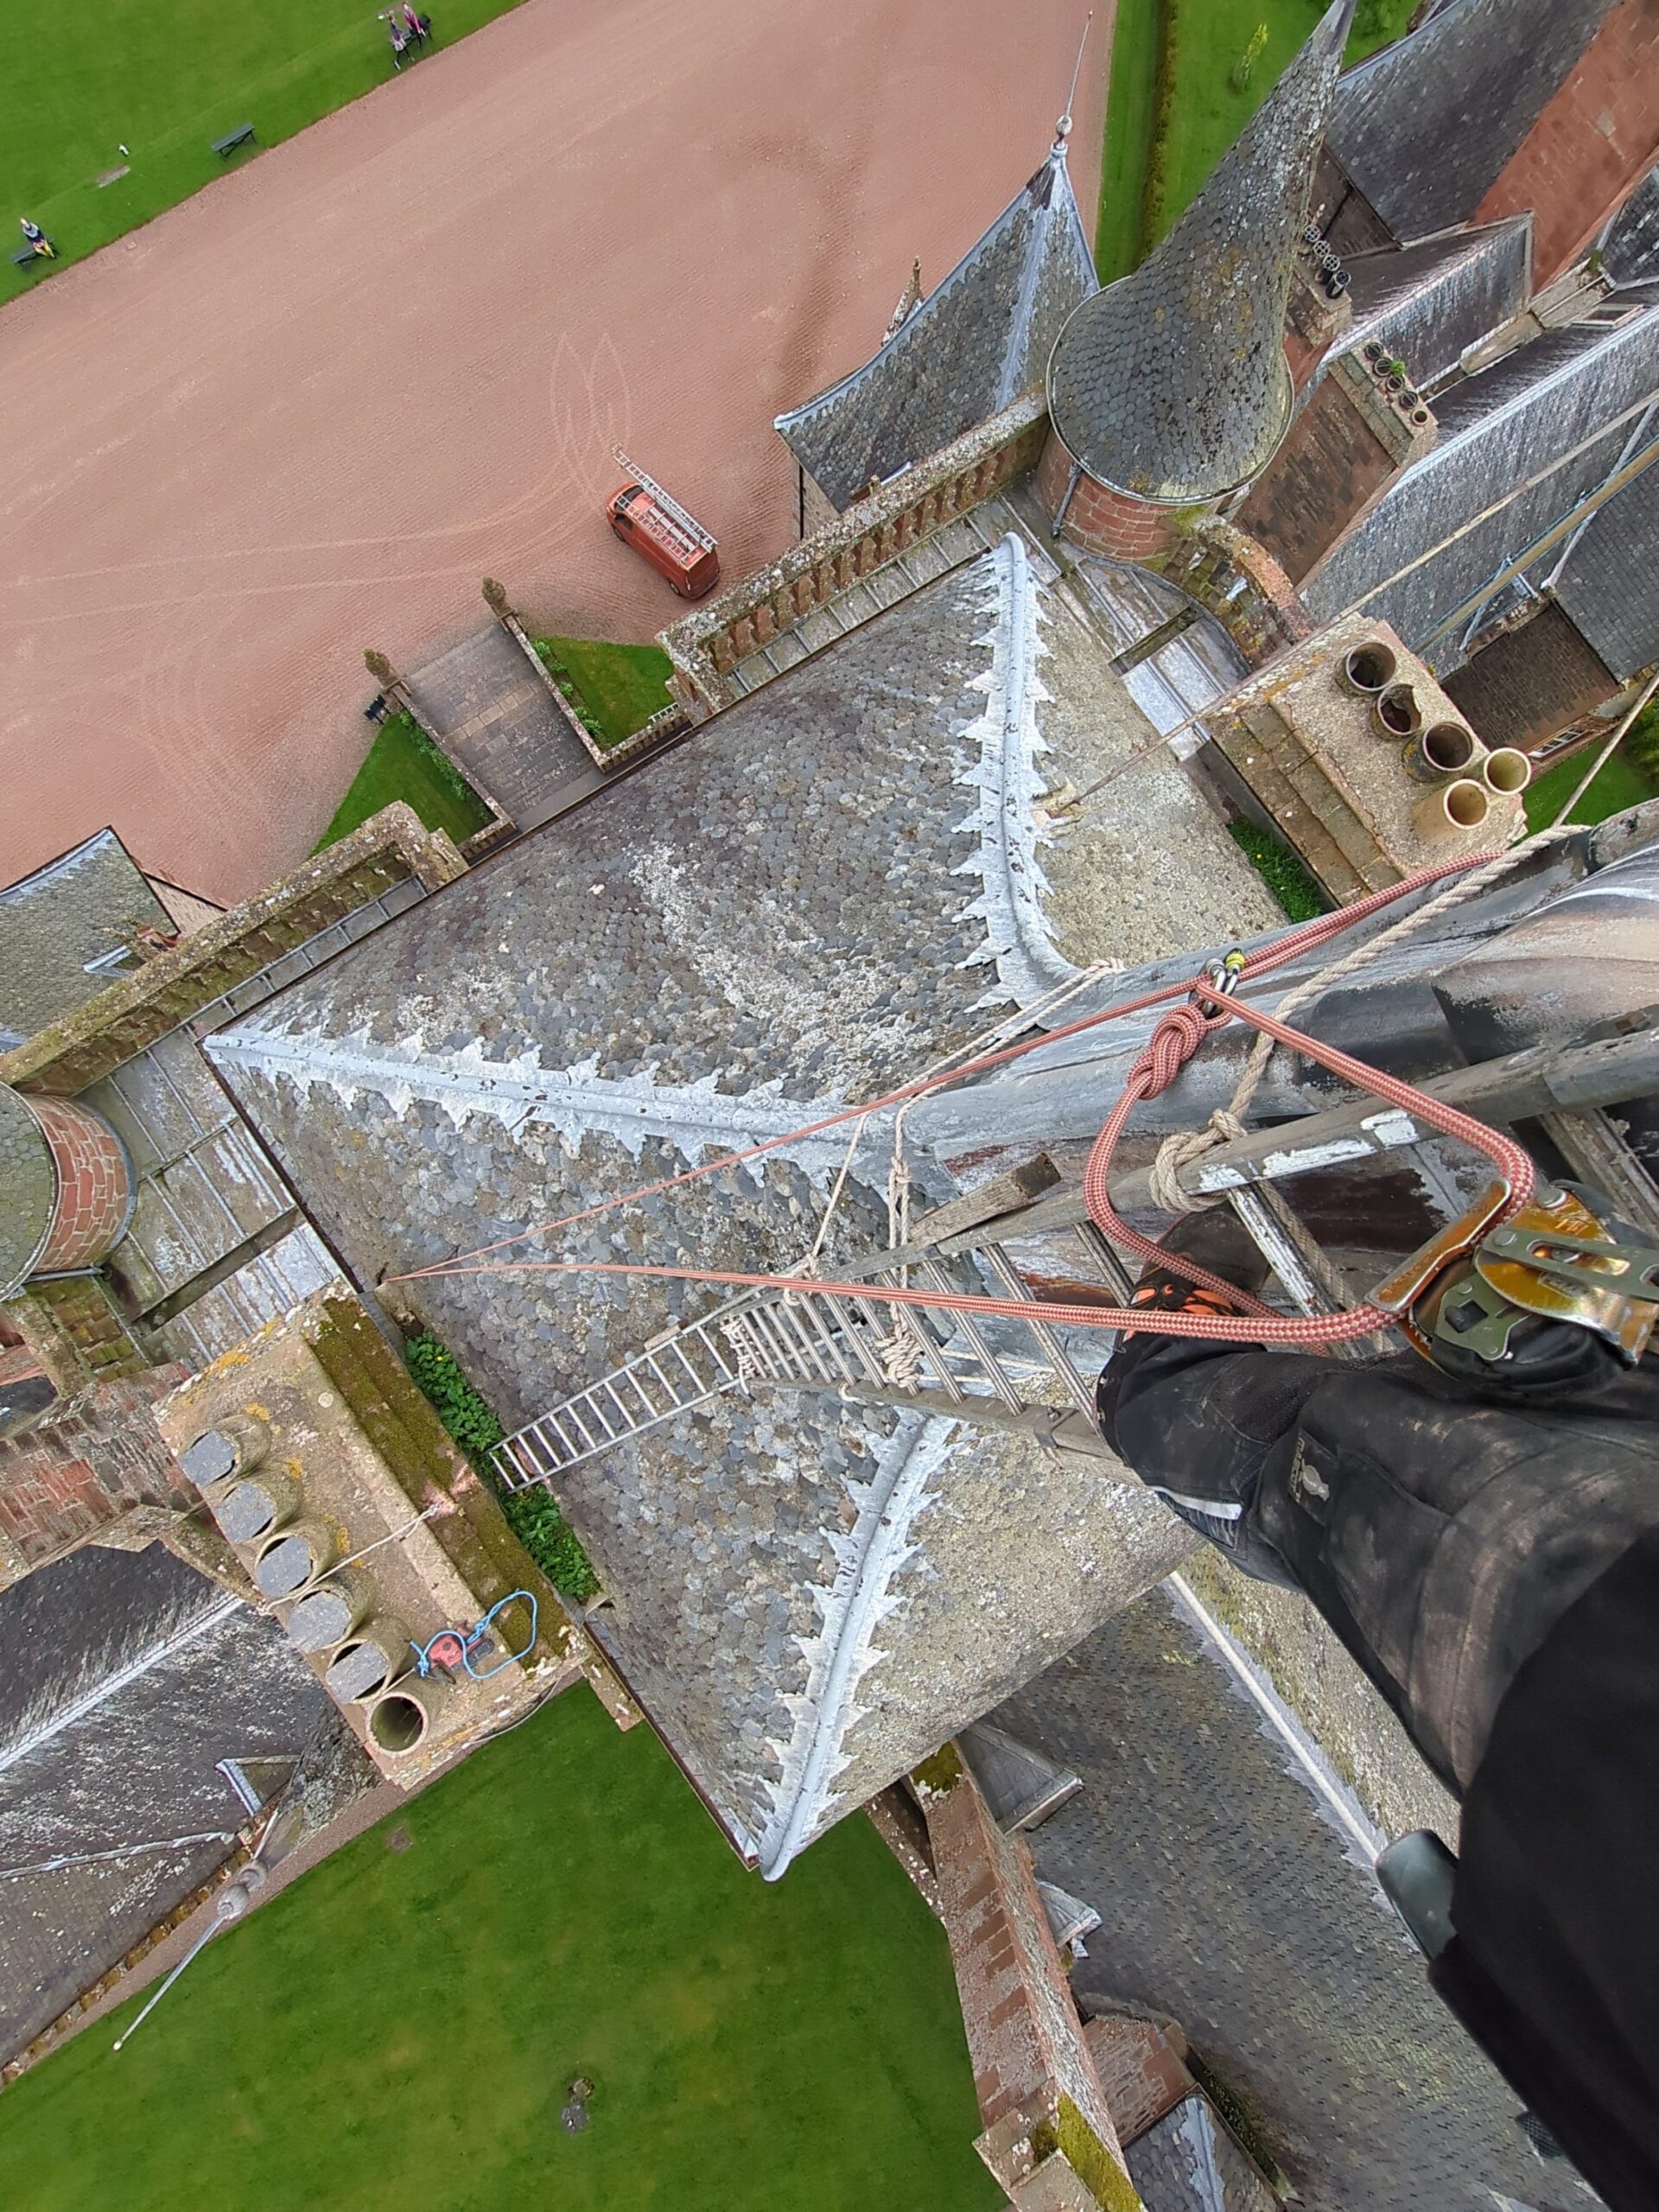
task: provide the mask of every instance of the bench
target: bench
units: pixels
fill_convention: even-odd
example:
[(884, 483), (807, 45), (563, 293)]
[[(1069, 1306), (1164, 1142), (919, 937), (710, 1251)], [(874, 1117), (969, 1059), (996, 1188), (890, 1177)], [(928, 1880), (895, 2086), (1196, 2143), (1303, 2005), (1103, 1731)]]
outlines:
[(12, 252), (10, 257), (13, 265), (20, 269), (31, 269), (38, 264), (51, 260), (53, 257), (39, 255), (29, 245), (21, 250)]
[(226, 159), (233, 152), (243, 145), (257, 143), (255, 128), (251, 122), (243, 124), (213, 143), (213, 149), (220, 159)]

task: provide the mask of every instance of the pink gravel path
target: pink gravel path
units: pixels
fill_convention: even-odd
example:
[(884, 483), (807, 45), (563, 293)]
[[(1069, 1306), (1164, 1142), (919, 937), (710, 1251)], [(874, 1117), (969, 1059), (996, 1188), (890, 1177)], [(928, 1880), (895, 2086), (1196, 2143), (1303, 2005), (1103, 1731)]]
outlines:
[[(479, 579), (498, 575), (536, 621), (564, 632), (647, 639), (678, 604), (603, 526), (613, 438), (671, 484), (718, 532), (729, 578), (771, 557), (792, 535), (793, 475), (770, 418), (868, 354), (918, 253), (931, 286), (1042, 160), (1070, 74), (1084, 0), (526, 0), (526, 4), (0, 311), (0, 883), (111, 821), (149, 868), (223, 900), (250, 894), (306, 854), (365, 749), (365, 645), (414, 664), (483, 620)], [(1096, 192), (1109, 10), (1097, 10), (1073, 139), (1074, 183), (1085, 210)]]

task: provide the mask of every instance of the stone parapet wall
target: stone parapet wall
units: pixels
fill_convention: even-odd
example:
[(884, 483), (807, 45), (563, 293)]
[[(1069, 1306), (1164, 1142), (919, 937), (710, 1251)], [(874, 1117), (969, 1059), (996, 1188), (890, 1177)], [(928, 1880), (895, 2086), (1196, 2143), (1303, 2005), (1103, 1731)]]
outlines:
[(913, 1777), (924, 1809), (943, 1916), (949, 1941), (984, 2130), (976, 2147), (1020, 2211), (1076, 2203), (1135, 2212), (1141, 2202), (1128, 2176), (1110, 2112), (1038, 1891), (1028, 1846), (999, 1829), (981, 1792), (952, 1749), (947, 1748)]
[(153, 1369), (143, 1376), (107, 1382), (48, 1410), (35, 1425), (16, 1436), (0, 1440), (0, 1586), (3, 1586), (90, 1542), (107, 1542), (122, 1533), (120, 1524), (139, 1519), (141, 1543), (154, 1535), (156, 1516), (191, 1510), (197, 1501), (155, 1422), (152, 1408), (183, 1379), (185, 1370), (175, 1366)]
[(671, 690), (692, 721), (706, 720), (736, 696), (725, 681), (736, 664), (810, 612), (996, 493), (1015, 475), (1036, 464), (1046, 431), (1046, 404), (1039, 391), (1027, 396), (853, 505), (765, 568), (662, 632), (658, 640), (671, 659)]
[(257, 971), (411, 875), (430, 891), (465, 873), (465, 864), (445, 832), (428, 832), (407, 804), (396, 801), (263, 893), (226, 912), (0, 1058), (0, 1078), (29, 1092), (72, 1095), (104, 1076)]
[(72, 1396), (94, 1381), (143, 1373), (153, 1363), (133, 1335), (105, 1282), (99, 1276), (85, 1275), (31, 1283), (3, 1308), (7, 1321), (17, 1330), (54, 1389), (60, 1396)]
[(1216, 516), (1200, 515), (1181, 526), (1168, 553), (1146, 564), (1187, 594), (1219, 620), (1252, 668), (1257, 668), (1286, 646), (1312, 636), (1316, 626), (1281, 566), (1260, 543), (1230, 522)]

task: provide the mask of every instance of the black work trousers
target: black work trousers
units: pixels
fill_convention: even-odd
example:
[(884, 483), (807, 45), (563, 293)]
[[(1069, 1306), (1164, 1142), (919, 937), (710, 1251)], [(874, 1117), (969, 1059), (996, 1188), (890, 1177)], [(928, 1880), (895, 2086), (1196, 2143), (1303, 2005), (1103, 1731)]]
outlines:
[(1409, 1353), (1369, 1366), (1140, 1333), (1126, 1338), (1100, 1379), (1101, 1428), (1125, 1461), (1245, 1571), (1303, 1591), (1389, 1700), (1429, 1762), (1464, 1802), (1451, 1943), (1431, 1970), (1436, 1987), (1617, 2212), (1659, 2212), (1659, 1368), (1650, 1360), (1537, 1405), (1455, 1384)]

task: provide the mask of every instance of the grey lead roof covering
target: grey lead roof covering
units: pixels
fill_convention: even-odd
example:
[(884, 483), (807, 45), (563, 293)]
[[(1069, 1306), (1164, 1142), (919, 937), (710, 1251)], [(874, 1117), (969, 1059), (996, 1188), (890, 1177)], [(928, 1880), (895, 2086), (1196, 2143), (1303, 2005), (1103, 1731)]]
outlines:
[(104, 829), (79, 846), (0, 891), (0, 1028), (25, 1039), (106, 988), (121, 970), (87, 971), (87, 963), (118, 952), (133, 927), (145, 924), (169, 932), (174, 925), (113, 829)]
[(1522, 311), (1529, 297), (1531, 217), (1527, 214), (1413, 247), (1383, 248), (1348, 262), (1354, 321), (1341, 343), (1345, 353), (1375, 338), (1407, 363), (1414, 385), (1431, 386), (1457, 367), (1463, 354)]
[(883, 480), (926, 457), (1040, 384), (1049, 353), (1069, 314), (1097, 284), (1086, 233), (1071, 188), (1063, 139), (1058, 139), (1046, 161), (965, 257), (869, 361), (804, 405), (778, 417), (775, 426), (799, 462), (838, 510), (845, 510), (875, 479)]
[(1603, 268), (1615, 286), (1627, 286), (1659, 277), (1659, 165), (1655, 165), (1636, 186), (1602, 233), (1599, 248)]
[(1354, 3), (1337, 0), (1174, 227), (1139, 269), (1080, 305), (1062, 333), (1048, 368), (1048, 396), (1054, 423), (1069, 452), (1096, 480), (1157, 501), (1177, 503), (1212, 499), (1251, 480), (1271, 457), (1289, 421), (1292, 396), (1281, 338), (1312, 178)]
[[(1011, 905), (1041, 884), (1033, 799), (1057, 776), (1089, 773), (1068, 749), (1065, 720), (1116, 684), (1107, 649), (1036, 585), (1017, 539), (915, 594), (721, 714), (683, 747), (442, 891), (208, 1040), (209, 1055), (359, 1280), (407, 1272), (606, 1200), (749, 1137), (795, 1128), (824, 1103), (874, 1096), (983, 1029), (987, 1001), (1030, 1002)], [(556, 1489), (613, 1602), (589, 1620), (727, 1825), (769, 1872), (1167, 1568), (1173, 1548), (1158, 1508), (1110, 1479), (1061, 1469), (1021, 1442), (813, 1394), (731, 1395), (559, 1476)], [(543, 1413), (719, 1299), (698, 1284), (535, 1270), (429, 1276), (402, 1287), (511, 1426)], [(838, 1131), (531, 1244), (527, 1256), (630, 1262), (687, 1255), (717, 1268), (794, 1263), (807, 1250), (849, 1145)], [(825, 1254), (885, 1243), (892, 1128), (875, 1124), (855, 1159)], [(927, 1156), (912, 1161), (925, 1192), (943, 1198), (955, 1185)], [(1106, 864), (1108, 830), (1075, 833)]]
[(0, 1084), (0, 1298), (10, 1294), (25, 1280), (45, 1240), (50, 1224), (56, 1190), (55, 1172), (46, 1138), (35, 1116), (15, 1090)]
[[(1436, 447), (1395, 482), (1356, 531), (1301, 588), (1316, 618), (1327, 620), (1362, 601), (1443, 671), (1459, 664), (1463, 623), (1434, 641), (1429, 634), (1456, 609), (1564, 518), (1617, 467), (1659, 382), (1659, 289), (1613, 296), (1635, 312), (1618, 327), (1589, 322), (1549, 331), (1436, 398), (1440, 435)], [(1543, 554), (1528, 573), (1540, 584), (1563, 555), (1564, 539)]]
[(1402, 244), (1421, 240), (1469, 219), (1600, 27), (1612, 0), (1452, 0), (1411, 35), (1385, 48), (1343, 77), (1327, 138), (1343, 169)]

